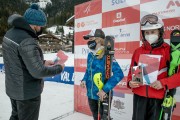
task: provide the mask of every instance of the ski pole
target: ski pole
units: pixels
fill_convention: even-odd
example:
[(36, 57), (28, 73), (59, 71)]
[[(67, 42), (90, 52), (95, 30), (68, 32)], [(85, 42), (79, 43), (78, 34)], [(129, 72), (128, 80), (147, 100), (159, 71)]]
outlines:
[(164, 109), (163, 103), (165, 102), (165, 97), (166, 99), (167, 94), (169, 91), (167, 86), (165, 86), (166, 90), (164, 97), (164, 100), (163, 101), (161, 110), (159, 120), (163, 119), (162, 118), (163, 109)]

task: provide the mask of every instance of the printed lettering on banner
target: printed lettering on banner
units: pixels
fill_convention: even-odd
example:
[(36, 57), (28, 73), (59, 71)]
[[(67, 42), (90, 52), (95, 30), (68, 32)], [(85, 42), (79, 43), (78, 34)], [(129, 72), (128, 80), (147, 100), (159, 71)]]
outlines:
[(87, 67), (87, 60), (85, 59), (76, 59), (74, 60), (75, 64), (75, 69), (73, 69), (77, 72), (85, 72)]
[(140, 5), (136, 5), (134, 6), (133, 6), (125, 8), (119, 9), (112, 11), (102, 13), (102, 26), (103, 28), (115, 26), (125, 25), (135, 23), (139, 23), (140, 19), (140, 15), (139, 8), (140, 10)]
[(127, 90), (127, 80), (126, 79), (127, 77), (126, 76), (122, 79), (124, 80), (122, 80), (116, 85), (115, 89), (117, 89), (121, 90), (126, 88)]
[(133, 114), (132, 110), (134, 109), (130, 109), (128, 108), (132, 108), (133, 104), (133, 95), (129, 94), (126, 94), (125, 97), (123, 97), (113, 96), (111, 111), (111, 116), (113, 116), (113, 119), (117, 120), (121, 119), (125, 120), (129, 120), (132, 119), (132, 112)]
[(76, 55), (75, 53), (75, 59), (87, 59), (88, 54), (90, 51), (90, 50), (87, 45), (78, 45), (76, 46), (75, 47), (76, 52), (75, 50)]
[[(131, 42), (119, 42), (115, 43), (115, 58), (118, 59), (131, 59), (131, 55), (135, 52), (133, 51), (138, 48), (140, 44), (140, 41), (135, 41)], [(124, 55), (126, 56), (123, 56)]]
[(125, 25), (117, 26), (105, 28), (103, 28), (103, 32), (104, 31), (106, 35), (110, 35), (114, 37), (115, 38), (115, 42), (126, 42), (135, 41), (139, 41), (140, 39), (140, 24), (138, 23), (133, 23), (135, 24), (131, 24)]
[[(75, 73), (74, 77), (75, 91), (75, 110), (81, 112), (85, 113), (90, 115), (91, 113), (89, 109), (88, 102), (86, 94), (86, 89), (81, 89), (79, 85), (80, 85), (80, 81), (84, 76), (87, 65), (87, 56), (90, 51), (87, 45), (87, 41), (83, 40), (83, 36), (89, 33), (91, 29), (102, 28), (106, 35), (111, 35), (115, 37), (115, 57), (121, 68), (125, 76), (121, 82), (120, 81), (113, 91), (120, 91), (124, 94), (123, 98), (121, 93), (115, 94), (113, 98), (112, 104), (111, 115), (115, 120), (118, 119), (128, 120), (132, 119), (132, 114), (133, 98), (131, 89), (127, 88), (127, 77), (129, 70), (131, 59), (135, 49), (137, 49), (142, 43), (140, 35), (140, 26), (139, 22), (142, 17), (147, 14), (154, 14), (159, 16), (163, 19), (165, 26), (164, 25), (165, 33), (165, 41), (169, 43), (169, 35), (171, 31), (175, 29), (179, 29), (180, 11), (180, 0), (94, 0), (89, 2), (84, 3), (75, 7), (75, 24), (74, 22), (75, 30), (75, 54), (74, 69)], [(177, 98), (177, 106), (172, 114), (179, 119), (179, 109), (180, 111), (179, 102), (179, 95)], [(63, 78), (68, 78), (66, 73)], [(177, 94), (180, 93), (178, 90)]]
[(178, 0), (156, 0), (158, 1), (154, 1), (143, 4), (140, 5), (141, 19), (144, 15), (149, 14), (154, 14), (159, 16), (163, 19), (178, 17), (180, 16), (180, 1)]
[(102, 0), (102, 12), (106, 12), (115, 10), (128, 7), (140, 4), (140, 0)]
[(86, 3), (75, 6), (75, 16), (76, 20), (78, 18), (80, 18), (93, 15), (98, 14), (102, 12), (102, 1), (100, 0), (93, 0), (95, 1), (86, 2)]
[(139, 46), (139, 41), (134, 41), (132, 42), (119, 42), (115, 43), (115, 54), (133, 54), (135, 49), (137, 49)]
[(98, 14), (94, 15), (82, 18), (76, 19), (75, 20), (75, 32), (78, 32), (90, 30), (96, 28), (101, 28), (102, 26), (102, 14)]
[(165, 39), (170, 39), (170, 35), (172, 31), (176, 29), (179, 30), (180, 30), (180, 17), (176, 17), (178, 18), (163, 19), (164, 24), (165, 36), (164, 35)]

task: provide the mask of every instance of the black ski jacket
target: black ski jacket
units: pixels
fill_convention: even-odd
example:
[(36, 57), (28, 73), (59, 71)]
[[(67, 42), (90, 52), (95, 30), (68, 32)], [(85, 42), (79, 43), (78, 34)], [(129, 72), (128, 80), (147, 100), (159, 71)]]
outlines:
[(62, 71), (62, 66), (60, 65), (49, 67), (44, 66), (44, 61), (43, 54), (40, 48), (37, 43), (38, 38), (36, 34), (31, 28), (24, 18), (16, 14), (9, 17), (8, 22), (12, 27), (10, 30), (8, 30), (3, 39), (2, 47), (3, 51), (3, 57), (5, 68), (5, 78), (6, 92), (9, 97), (16, 100), (25, 100), (37, 97), (38, 95), (39, 97), (42, 92), (44, 83), (42, 78), (44, 77), (51, 76), (58, 74)]

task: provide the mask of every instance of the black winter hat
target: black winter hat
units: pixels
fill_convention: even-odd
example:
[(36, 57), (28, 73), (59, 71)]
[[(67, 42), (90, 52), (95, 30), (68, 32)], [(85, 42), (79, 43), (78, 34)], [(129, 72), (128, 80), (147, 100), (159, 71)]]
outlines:
[(84, 39), (87, 40), (92, 37), (99, 37), (103, 39), (105, 39), (105, 35), (103, 31), (100, 29), (93, 29), (95, 30), (91, 30), (91, 32), (87, 35), (83, 36)]

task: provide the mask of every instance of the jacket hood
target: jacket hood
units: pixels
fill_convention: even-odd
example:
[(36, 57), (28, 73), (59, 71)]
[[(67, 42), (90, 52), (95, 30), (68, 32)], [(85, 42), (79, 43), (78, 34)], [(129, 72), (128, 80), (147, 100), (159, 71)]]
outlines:
[(26, 21), (23, 17), (24, 16), (22, 16), (18, 14), (15, 14), (11, 15), (8, 19), (8, 25), (12, 26), (19, 29), (22, 29), (28, 32), (31, 36), (36, 37), (37, 37), (36, 33), (35, 32)]

